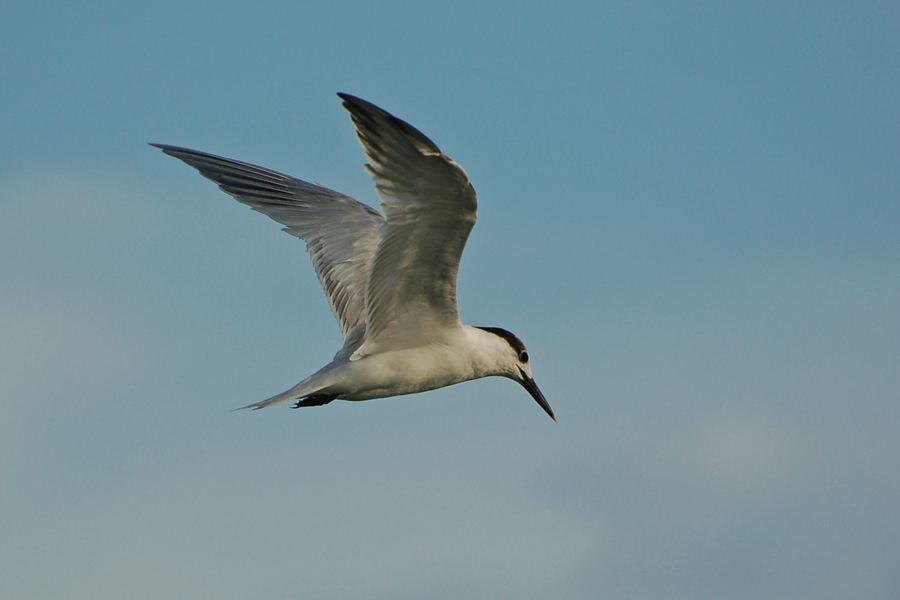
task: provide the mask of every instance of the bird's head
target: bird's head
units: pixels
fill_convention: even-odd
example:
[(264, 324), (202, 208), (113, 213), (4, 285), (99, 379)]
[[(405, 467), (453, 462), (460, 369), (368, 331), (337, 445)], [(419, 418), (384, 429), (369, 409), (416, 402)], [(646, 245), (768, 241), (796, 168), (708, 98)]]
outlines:
[(504, 329), (492, 327), (477, 327), (481, 330), (500, 338), (505, 343), (500, 343), (501, 353), (497, 358), (497, 374), (519, 382), (550, 417), (556, 422), (554, 414), (543, 394), (538, 387), (533, 378), (529, 354), (523, 342), (514, 334)]

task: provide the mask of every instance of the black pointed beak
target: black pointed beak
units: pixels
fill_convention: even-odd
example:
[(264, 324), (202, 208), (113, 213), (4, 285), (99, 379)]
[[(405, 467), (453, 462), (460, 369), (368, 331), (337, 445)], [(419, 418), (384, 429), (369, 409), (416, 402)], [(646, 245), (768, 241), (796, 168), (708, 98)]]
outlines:
[(544, 396), (533, 379), (527, 375), (520, 369), (521, 378), (519, 381), (522, 385), (549, 416), (556, 422), (556, 419), (553, 412)]

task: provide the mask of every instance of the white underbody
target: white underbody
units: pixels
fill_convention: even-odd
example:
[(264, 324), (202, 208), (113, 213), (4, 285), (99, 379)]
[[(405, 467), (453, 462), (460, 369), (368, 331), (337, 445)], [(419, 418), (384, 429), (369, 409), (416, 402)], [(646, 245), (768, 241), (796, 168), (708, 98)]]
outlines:
[(289, 390), (253, 406), (260, 408), (274, 404), (291, 401), (319, 394), (335, 395), (339, 399), (357, 401), (423, 392), (491, 375), (509, 376), (507, 369), (496, 364), (496, 348), (505, 342), (493, 335), (474, 327), (462, 325), (442, 331), (438, 340), (423, 346), (368, 355), (353, 361), (346, 356), (338, 358)]

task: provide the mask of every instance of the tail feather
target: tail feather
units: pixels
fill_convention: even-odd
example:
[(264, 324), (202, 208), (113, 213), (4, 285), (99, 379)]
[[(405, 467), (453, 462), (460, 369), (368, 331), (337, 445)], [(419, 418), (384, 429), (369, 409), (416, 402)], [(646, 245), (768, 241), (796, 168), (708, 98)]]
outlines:
[(292, 388), (286, 391), (262, 401), (249, 405), (241, 407), (234, 410), (246, 410), (244, 409), (257, 410), (279, 404), (296, 400), (321, 393), (322, 387), (314, 385), (310, 385), (310, 378), (301, 382)]

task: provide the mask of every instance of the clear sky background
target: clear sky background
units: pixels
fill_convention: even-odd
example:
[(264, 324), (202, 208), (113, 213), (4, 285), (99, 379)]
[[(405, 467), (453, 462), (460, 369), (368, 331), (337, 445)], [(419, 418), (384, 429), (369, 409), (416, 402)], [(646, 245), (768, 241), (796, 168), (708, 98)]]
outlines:
[[(890, 2), (638, 2), (540, 3), (430, 2), (4, 2), (0, 17), (0, 597), (90, 599), (404, 599), (898, 598), (900, 586), (900, 3)], [(231, 410), (282, 392), (329, 361), (341, 338), (302, 244), (147, 142), (176, 144), (252, 162), (326, 185), (375, 205), (374, 189), (338, 91), (360, 95), (415, 125), (467, 170), (480, 197), (480, 217), (463, 259), (458, 292), (463, 322), (512, 329), (528, 344), (537, 380), (560, 420), (554, 424), (517, 384), (501, 379), (480, 380), (421, 395), (293, 411), (284, 405), (253, 413)]]

